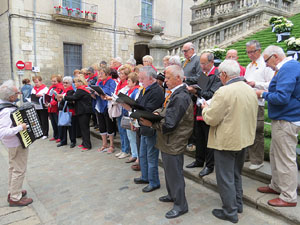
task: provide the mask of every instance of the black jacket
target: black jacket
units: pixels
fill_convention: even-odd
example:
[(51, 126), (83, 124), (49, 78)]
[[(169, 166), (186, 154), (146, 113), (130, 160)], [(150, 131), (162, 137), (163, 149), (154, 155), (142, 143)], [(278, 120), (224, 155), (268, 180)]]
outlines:
[[(141, 92), (137, 100), (136, 100), (138, 104), (142, 106), (148, 111), (152, 112), (157, 109), (161, 107), (164, 102), (164, 94), (162, 89), (159, 85), (159, 84), (155, 82), (151, 85), (149, 87), (145, 92), (143, 96), (142, 92)], [(152, 136), (155, 134), (155, 130), (151, 128), (143, 126), (140, 127), (141, 135), (146, 136)]]
[(76, 115), (87, 114), (91, 113), (93, 112), (92, 107), (91, 97), (89, 93), (81, 89), (77, 89), (75, 93), (72, 96), (68, 96), (68, 95), (64, 97), (64, 100), (71, 101), (75, 101), (75, 111)]
[[(69, 108), (70, 109), (74, 109), (75, 107), (75, 105), (73, 101), (69, 101), (68, 100), (67, 105)], [(59, 104), (58, 109), (59, 111), (63, 109), (65, 103), (65, 99), (63, 99)], [(73, 96), (75, 92), (74, 90), (69, 90), (68, 92), (67, 90), (66, 96)]]

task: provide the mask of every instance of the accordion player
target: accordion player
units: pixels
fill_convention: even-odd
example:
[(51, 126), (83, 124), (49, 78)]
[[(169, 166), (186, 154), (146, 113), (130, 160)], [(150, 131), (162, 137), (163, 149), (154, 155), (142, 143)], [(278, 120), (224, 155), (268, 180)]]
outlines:
[(16, 126), (20, 123), (26, 123), (27, 125), (27, 129), (25, 130), (20, 131), (17, 135), (24, 149), (25, 148), (26, 148), (31, 144), (37, 139), (42, 137), (43, 135), (40, 122), (38, 116), (34, 107), (29, 103), (30, 104), (25, 104), (12, 112), (11, 114), (11, 118), (14, 125)]

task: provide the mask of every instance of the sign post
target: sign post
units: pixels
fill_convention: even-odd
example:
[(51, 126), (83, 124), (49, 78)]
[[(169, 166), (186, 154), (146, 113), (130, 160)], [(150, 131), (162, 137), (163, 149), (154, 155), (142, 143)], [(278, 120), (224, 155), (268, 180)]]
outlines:
[(16, 62), (16, 67), (20, 70), (18, 71), (17, 71), (19, 78), (19, 86), (21, 89), (21, 76), (25, 75), (24, 74), (24, 71), (22, 71), (25, 67), (25, 63), (22, 61), (20, 60)]

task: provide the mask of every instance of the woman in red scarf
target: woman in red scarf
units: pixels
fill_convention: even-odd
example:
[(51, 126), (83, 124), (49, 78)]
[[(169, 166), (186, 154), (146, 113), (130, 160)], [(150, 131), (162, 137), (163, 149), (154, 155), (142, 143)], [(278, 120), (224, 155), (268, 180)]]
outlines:
[(48, 91), (48, 89), (45, 84), (42, 83), (42, 77), (40, 76), (36, 76), (32, 78), (32, 82), (33, 81), (35, 86), (33, 88), (31, 92), (31, 94), (35, 94), (36, 96), (40, 98), (40, 104), (38, 105), (34, 104), (34, 106), (35, 108), (41, 123), (41, 127), (43, 132), (43, 136), (42, 139), (44, 139), (48, 138), (49, 126), (48, 115), (48, 111), (44, 104), (42, 100), (45, 93), (46, 94)]
[(58, 144), (61, 140), (61, 127), (58, 127), (58, 102), (56, 98), (57, 94), (62, 94), (64, 90), (63, 84), (61, 83), (62, 79), (60, 75), (52, 75), (51, 77), (51, 81), (52, 85), (50, 86), (47, 94), (51, 96), (52, 96), (51, 99), (50, 103), (47, 105), (48, 109), (48, 112), (52, 126), (53, 130), (53, 138), (50, 139), (50, 141), (56, 141)]
[(74, 82), (77, 89), (73, 96), (69, 96), (67, 95), (62, 99), (70, 102), (75, 100), (75, 112), (77, 116), (77, 120), (82, 134), (82, 144), (77, 147), (83, 148), (82, 149), (82, 151), (90, 150), (92, 147), (90, 139), (90, 129), (89, 125), (90, 119), (90, 115), (93, 111), (92, 112), (92, 107), (90, 91), (85, 87), (87, 87), (87, 83), (84, 77), (83, 76), (79, 76), (75, 78), (74, 77)]
[[(69, 137), (71, 142), (70, 147), (70, 148), (74, 148), (76, 145), (76, 122), (77, 122), (75, 114), (75, 106), (74, 102), (67, 102), (67, 106), (69, 110), (72, 114), (71, 122), (71, 126), (62, 126), (61, 129), (62, 133), (61, 134), (61, 140), (57, 147), (60, 147), (64, 145), (67, 145), (67, 131), (69, 131)], [(69, 96), (75, 95), (74, 94), (75, 92), (72, 86), (73, 80), (71, 76), (67, 76), (63, 78), (64, 94), (64, 95)], [(65, 103), (65, 101), (60, 101), (59, 104), (58, 108), (59, 110), (63, 110)], [(67, 111), (67, 109), (64, 110)]]

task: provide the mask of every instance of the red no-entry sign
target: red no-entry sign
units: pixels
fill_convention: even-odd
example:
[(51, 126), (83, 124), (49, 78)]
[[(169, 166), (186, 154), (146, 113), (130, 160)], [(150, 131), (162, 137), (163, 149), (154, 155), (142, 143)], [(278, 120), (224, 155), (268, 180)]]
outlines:
[(25, 67), (25, 63), (22, 61), (17, 61), (16, 66), (18, 69), (23, 70)]

